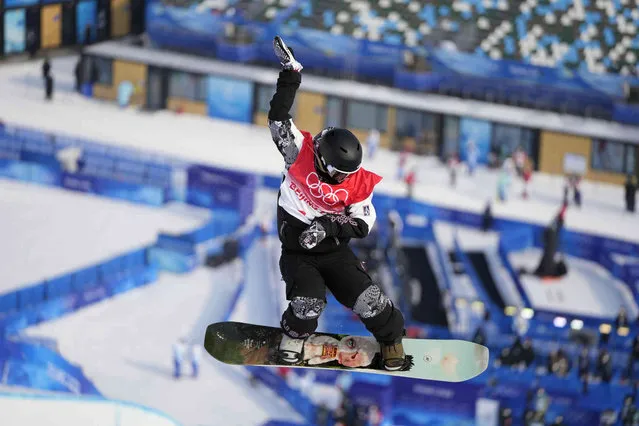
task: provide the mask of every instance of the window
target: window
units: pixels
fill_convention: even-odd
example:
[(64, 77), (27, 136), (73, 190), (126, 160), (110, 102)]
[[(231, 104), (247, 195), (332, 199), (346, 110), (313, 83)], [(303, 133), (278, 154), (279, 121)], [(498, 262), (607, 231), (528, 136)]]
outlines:
[(169, 90), (169, 96), (174, 97), (198, 101), (205, 101), (207, 97), (207, 82), (205, 77), (201, 75), (186, 72), (176, 71), (172, 71), (170, 75)]
[(618, 142), (601, 139), (592, 139), (592, 152), (591, 167), (596, 170), (618, 173), (626, 173), (628, 165), (628, 162), (626, 156), (626, 152), (631, 150), (633, 146)]
[(268, 113), (270, 108), (270, 102), (275, 91), (275, 86), (257, 84), (256, 103), (256, 111), (262, 113)]
[(531, 129), (508, 125), (497, 123), (493, 125), (494, 131), (492, 141), (492, 149), (502, 160), (513, 153), (520, 145), (530, 158), (534, 158), (535, 136), (535, 131)]
[(414, 138), (416, 143), (417, 153), (423, 155), (431, 155), (435, 154), (439, 136), (439, 122), (440, 116), (422, 111), (410, 110), (398, 108), (396, 114), (396, 137), (395, 142), (396, 148), (402, 147), (404, 137)]
[[(256, 90), (256, 112), (268, 114), (270, 107), (270, 102), (276, 90), (276, 86), (272, 85), (266, 85), (258, 84)], [(297, 100), (299, 97), (299, 91), (289, 112), (291, 117), (295, 118), (296, 109), (297, 105)]]
[(95, 83), (107, 86), (111, 86), (113, 84), (112, 80), (113, 76), (112, 67), (113, 63), (112, 59), (108, 58), (97, 57), (93, 57), (92, 62), (94, 69), (94, 75), (92, 76)]
[(396, 135), (399, 137), (408, 137), (417, 138), (422, 126), (422, 114), (420, 111), (416, 111), (403, 109), (397, 109), (396, 116)]
[(326, 127), (342, 127), (343, 107), (343, 100), (339, 98), (332, 97), (328, 97), (326, 107)]
[(347, 104), (347, 127), (355, 129), (364, 130), (376, 129), (383, 133), (387, 128), (387, 113), (388, 107), (365, 102), (353, 101), (349, 101)]
[(442, 157), (446, 158), (454, 153), (458, 153), (459, 149), (459, 127), (460, 121), (459, 117), (453, 116), (444, 116), (443, 139), (443, 144)]

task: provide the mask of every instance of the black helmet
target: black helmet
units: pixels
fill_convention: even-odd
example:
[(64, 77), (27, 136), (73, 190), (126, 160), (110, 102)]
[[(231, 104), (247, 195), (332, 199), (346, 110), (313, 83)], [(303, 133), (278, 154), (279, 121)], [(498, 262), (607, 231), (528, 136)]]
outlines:
[(363, 154), (361, 144), (355, 135), (347, 129), (328, 127), (315, 136), (314, 141), (315, 145), (316, 167), (318, 174), (326, 180), (331, 180), (338, 183), (342, 182), (351, 174), (359, 170), (362, 160)]

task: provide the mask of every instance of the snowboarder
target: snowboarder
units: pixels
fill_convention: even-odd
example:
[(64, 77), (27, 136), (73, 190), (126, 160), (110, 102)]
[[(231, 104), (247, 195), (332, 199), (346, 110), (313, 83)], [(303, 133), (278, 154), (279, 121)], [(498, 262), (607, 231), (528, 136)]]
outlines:
[(326, 306), (326, 288), (328, 287), (337, 300), (355, 313), (380, 344), (383, 367), (388, 370), (399, 370), (406, 368), (407, 358), (403, 350), (404, 316), (372, 280), (363, 265), (348, 245), (350, 238), (365, 238), (375, 223), (376, 213), (372, 203), (373, 188), (381, 181), (381, 177), (361, 167), (363, 149), (356, 136), (347, 129), (328, 127), (313, 137), (310, 133), (298, 130), (289, 113), (301, 80), (302, 65), (296, 60), (292, 51), (279, 36), (274, 38), (273, 47), (282, 67), (270, 106), (268, 121), (273, 140), (285, 161), (285, 170), (279, 193), (277, 215), (278, 233), (282, 246), (280, 261), (280, 270), (286, 285), (286, 294), (289, 304), (281, 319), (281, 325), (284, 335), (279, 347), (278, 355), (282, 363), (299, 364), (304, 361), (304, 341), (317, 329), (319, 317)]

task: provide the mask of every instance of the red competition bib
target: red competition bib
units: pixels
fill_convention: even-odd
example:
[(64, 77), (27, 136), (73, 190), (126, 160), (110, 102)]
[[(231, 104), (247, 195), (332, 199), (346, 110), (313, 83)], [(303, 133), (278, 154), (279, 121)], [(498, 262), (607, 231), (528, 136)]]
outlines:
[(314, 209), (326, 213), (343, 213), (346, 207), (352, 204), (360, 202), (368, 198), (372, 194), (374, 187), (383, 179), (378, 175), (362, 168), (350, 176), (342, 183), (334, 185), (320, 181), (314, 165), (315, 158), (313, 144), (313, 138), (310, 133), (303, 131), (304, 139), (300, 151), (295, 161), (288, 170), (290, 181), (290, 189), (294, 191), (298, 197)]

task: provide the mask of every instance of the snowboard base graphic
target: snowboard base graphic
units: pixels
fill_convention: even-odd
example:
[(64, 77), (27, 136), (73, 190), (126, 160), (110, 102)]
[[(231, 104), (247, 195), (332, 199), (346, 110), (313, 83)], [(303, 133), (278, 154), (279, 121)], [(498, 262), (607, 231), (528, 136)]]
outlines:
[(297, 368), (314, 368), (353, 371), (429, 380), (452, 382), (462, 382), (477, 376), (486, 370), (489, 360), (489, 351), (485, 346), (462, 340), (402, 339), (406, 355), (412, 357), (412, 363), (406, 371), (388, 371), (382, 368), (380, 346), (373, 337), (325, 333), (316, 333), (307, 338), (304, 345), (304, 361), (299, 365), (290, 365), (278, 362), (276, 354), (283, 334), (279, 328), (236, 322), (218, 322), (207, 327), (204, 345), (208, 353), (217, 360), (228, 364), (274, 366)]

